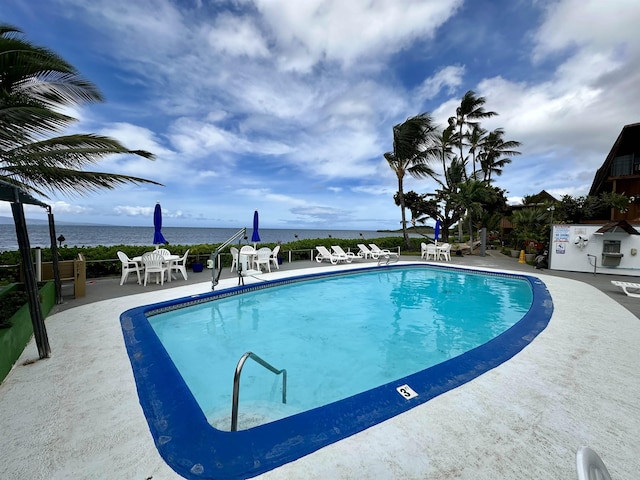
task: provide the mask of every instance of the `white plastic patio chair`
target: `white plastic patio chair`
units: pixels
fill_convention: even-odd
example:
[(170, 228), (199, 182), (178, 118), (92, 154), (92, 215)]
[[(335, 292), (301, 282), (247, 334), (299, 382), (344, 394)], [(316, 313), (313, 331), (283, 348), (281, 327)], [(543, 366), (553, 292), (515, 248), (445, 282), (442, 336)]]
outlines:
[(280, 245), (277, 245), (273, 250), (271, 253), (270, 260), (276, 268), (277, 269), (279, 269), (278, 256), (280, 249)]
[(611, 480), (611, 477), (605, 465), (597, 453), (589, 447), (584, 446), (579, 448), (576, 454), (576, 464), (578, 476), (578, 480)]
[[(142, 262), (144, 266), (145, 270), (144, 275), (144, 285), (146, 287), (149, 274), (153, 273), (161, 275), (160, 276), (161, 283), (163, 286), (164, 282), (165, 273), (168, 273), (169, 269), (165, 262), (164, 256), (154, 251), (155, 252), (148, 252), (142, 255)], [(156, 278), (156, 283), (159, 283), (157, 276)]]
[(450, 251), (452, 246), (448, 243), (444, 243), (437, 247), (438, 257), (438, 259), (442, 259), (446, 261), (451, 261)]
[(238, 258), (239, 250), (235, 247), (230, 247), (230, 251), (232, 256), (232, 263), (231, 267), (230, 272), (233, 272), (235, 266), (236, 270), (237, 268), (238, 262)]
[(346, 252), (343, 250), (341, 246), (336, 246), (331, 247), (333, 254), (338, 257), (338, 261), (343, 261), (347, 263), (351, 263), (355, 257), (355, 254), (352, 252)]
[(271, 249), (267, 247), (262, 247), (257, 250), (257, 256), (255, 261), (256, 269), (262, 271), (261, 266), (264, 265), (267, 269), (270, 274), (271, 270), (270, 265), (271, 261), (270, 258), (272, 253)]
[(136, 282), (141, 285), (141, 278), (140, 274), (143, 270), (142, 266), (136, 262), (132, 260), (122, 251), (118, 251), (117, 254), (121, 262), (122, 266), (122, 274), (121, 278), (120, 285), (123, 285), (125, 281), (127, 281), (128, 277), (131, 272), (136, 272), (138, 281)]
[(256, 256), (256, 251), (253, 246), (246, 245), (240, 248), (239, 255), (239, 263), (242, 267), (242, 270), (245, 272), (249, 270), (253, 270), (255, 266)]
[(426, 258), (427, 248), (427, 244), (423, 242), (421, 242), (421, 259), (425, 259)]
[(180, 272), (185, 280), (187, 280), (186, 263), (188, 258), (189, 250), (188, 248), (184, 255), (178, 260), (171, 262), (171, 272)]
[(170, 252), (168, 249), (164, 248), (158, 248), (153, 252), (158, 253), (165, 257), (166, 257), (172, 254)]

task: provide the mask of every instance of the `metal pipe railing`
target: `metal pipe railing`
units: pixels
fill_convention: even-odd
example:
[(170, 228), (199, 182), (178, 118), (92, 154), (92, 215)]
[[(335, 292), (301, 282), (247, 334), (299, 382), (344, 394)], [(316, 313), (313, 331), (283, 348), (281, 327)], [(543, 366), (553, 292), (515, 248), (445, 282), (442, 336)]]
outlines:
[(278, 376), (281, 372), (283, 376), (282, 403), (286, 404), (286, 394), (287, 374), (286, 369), (278, 370), (270, 364), (257, 355), (251, 352), (246, 352), (240, 359), (236, 367), (233, 384), (232, 410), (231, 421), (231, 431), (237, 431), (238, 410), (239, 396), (239, 385), (242, 369), (246, 361), (249, 357)]
[[(244, 238), (246, 235), (246, 227), (244, 227), (237, 232), (224, 242), (218, 246), (214, 252), (212, 253), (210, 258), (213, 264), (212, 266), (215, 267), (216, 261), (221, 251), (226, 247), (238, 239)], [(212, 268), (212, 291), (218, 283), (222, 268), (221, 267), (218, 269), (218, 273), (216, 276), (216, 268)], [(237, 273), (240, 273), (239, 268)], [(218, 262), (219, 266), (221, 264)]]

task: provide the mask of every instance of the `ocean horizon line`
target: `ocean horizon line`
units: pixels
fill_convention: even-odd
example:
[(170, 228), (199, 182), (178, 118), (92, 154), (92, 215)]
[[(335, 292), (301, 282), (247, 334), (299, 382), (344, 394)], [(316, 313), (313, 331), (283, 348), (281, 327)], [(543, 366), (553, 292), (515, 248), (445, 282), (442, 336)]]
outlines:
[[(73, 247), (87, 247), (125, 245), (136, 246), (153, 246), (154, 227), (78, 225), (56, 225), (56, 234), (60, 246)], [(351, 239), (360, 239), (364, 240), (384, 236), (395, 236), (402, 235), (402, 231), (331, 229), (283, 229), (259, 228), (260, 243), (288, 243), (300, 240), (322, 238)], [(241, 228), (191, 227), (163, 227), (162, 232), (169, 245), (194, 245), (223, 243)], [(49, 226), (45, 224), (27, 224), (27, 228), (31, 247), (50, 248)], [(18, 243), (13, 225), (0, 224), (0, 251), (18, 251)], [(251, 238), (254, 229), (247, 228), (247, 238)], [(416, 232), (409, 235), (421, 235)]]

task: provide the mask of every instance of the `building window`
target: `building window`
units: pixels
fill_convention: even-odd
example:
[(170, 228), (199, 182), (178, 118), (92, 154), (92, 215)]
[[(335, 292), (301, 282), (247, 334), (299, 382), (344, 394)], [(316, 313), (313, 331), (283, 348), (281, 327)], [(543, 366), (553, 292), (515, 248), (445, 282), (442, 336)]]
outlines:
[(611, 168), (611, 176), (615, 177), (618, 176), (632, 175), (634, 173), (634, 169), (640, 168), (634, 166), (634, 154), (615, 157), (613, 160)]

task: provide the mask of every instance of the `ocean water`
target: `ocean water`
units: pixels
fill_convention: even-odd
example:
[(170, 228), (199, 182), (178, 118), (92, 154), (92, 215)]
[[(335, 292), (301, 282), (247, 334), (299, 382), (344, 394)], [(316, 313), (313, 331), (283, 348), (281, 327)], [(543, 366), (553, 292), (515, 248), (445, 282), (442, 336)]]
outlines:
[[(154, 227), (60, 225), (56, 225), (56, 237), (62, 235), (65, 239), (61, 244), (71, 247), (107, 246), (120, 245), (151, 246), (153, 241)], [(348, 239), (366, 239), (400, 235), (395, 233), (359, 230), (267, 229), (258, 229), (262, 243), (289, 242), (299, 239), (331, 238)], [(162, 232), (169, 245), (187, 245), (212, 244), (224, 242), (239, 230), (227, 228), (205, 228), (163, 227)], [(32, 248), (38, 247), (45, 248), (50, 247), (49, 232), (48, 225), (28, 225), (29, 240)], [(19, 250), (14, 225), (0, 225), (0, 251), (8, 251)], [(247, 234), (249, 241), (252, 235), (252, 230), (248, 227)]]

